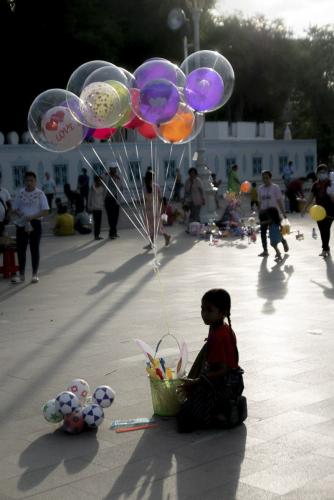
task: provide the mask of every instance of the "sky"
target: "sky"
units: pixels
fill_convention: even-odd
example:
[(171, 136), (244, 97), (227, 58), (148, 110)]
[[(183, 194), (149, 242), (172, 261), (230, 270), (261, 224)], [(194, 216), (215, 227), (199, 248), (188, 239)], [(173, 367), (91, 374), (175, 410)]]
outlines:
[(258, 14), (264, 14), (268, 19), (282, 18), (289, 29), (290, 27), (296, 36), (304, 36), (304, 29), (306, 29), (311, 25), (315, 25), (322, 26), (322, 25), (334, 23), (334, 11), (333, 0), (254, 0), (217, 0), (216, 9), (220, 14), (232, 14), (239, 11), (246, 17)]

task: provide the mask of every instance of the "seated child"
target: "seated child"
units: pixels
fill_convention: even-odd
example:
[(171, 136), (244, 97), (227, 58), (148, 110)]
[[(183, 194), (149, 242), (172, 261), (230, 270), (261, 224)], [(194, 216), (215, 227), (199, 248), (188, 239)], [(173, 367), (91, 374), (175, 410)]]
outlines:
[(88, 234), (92, 232), (92, 217), (86, 212), (84, 211), (77, 214), (75, 220), (74, 229), (80, 233), (81, 234)]
[(72, 235), (75, 233), (74, 228), (74, 217), (67, 212), (67, 207), (64, 205), (58, 205), (57, 210), (58, 214), (55, 223), (54, 234), (58, 236), (63, 236)]
[[(243, 372), (238, 363), (239, 359), (236, 338), (231, 326), (230, 314), (231, 304), (230, 296), (224, 289), (212, 289), (205, 293), (202, 299), (202, 318), (205, 324), (209, 326), (209, 334), (190, 371), (181, 388), (185, 394), (186, 398), (177, 417), (178, 427), (179, 432), (191, 432), (196, 429), (215, 427), (229, 428), (241, 424), (247, 417), (247, 407), (246, 398), (241, 396), (244, 388), (242, 376)], [(226, 317), (228, 324), (223, 321)]]

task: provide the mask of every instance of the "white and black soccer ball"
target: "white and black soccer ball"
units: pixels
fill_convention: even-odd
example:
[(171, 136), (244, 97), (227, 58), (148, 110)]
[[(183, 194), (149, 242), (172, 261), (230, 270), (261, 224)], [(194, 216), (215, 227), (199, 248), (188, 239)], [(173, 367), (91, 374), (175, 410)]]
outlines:
[(90, 388), (88, 382), (82, 379), (77, 378), (79, 379), (76, 379), (72, 380), (67, 389), (67, 391), (69, 391), (75, 394), (79, 399), (79, 400), (84, 402), (86, 400), (90, 393)]
[(113, 402), (115, 398), (115, 393), (112, 388), (106, 385), (102, 385), (97, 387), (94, 391), (92, 398), (93, 402), (104, 408), (110, 407)]
[(91, 404), (83, 408), (83, 411), (84, 419), (87, 425), (92, 428), (97, 428), (102, 423), (104, 418), (104, 414), (103, 410), (99, 405), (95, 404)]
[(55, 409), (63, 415), (66, 415), (71, 413), (80, 406), (80, 402), (78, 397), (73, 393), (69, 391), (63, 391), (56, 396), (55, 401)]
[(55, 399), (51, 399), (44, 404), (42, 408), (43, 415), (46, 421), (52, 423), (58, 423), (62, 421), (63, 419), (63, 414), (59, 413), (61, 412), (57, 410), (56, 409)]

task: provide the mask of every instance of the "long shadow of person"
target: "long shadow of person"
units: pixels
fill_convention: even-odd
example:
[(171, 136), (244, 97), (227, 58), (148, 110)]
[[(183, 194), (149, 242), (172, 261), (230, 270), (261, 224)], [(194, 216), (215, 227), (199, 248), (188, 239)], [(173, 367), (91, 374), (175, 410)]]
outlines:
[(332, 258), (329, 255), (329, 257), (325, 259), (326, 267), (327, 279), (329, 283), (332, 286), (327, 286), (318, 282), (314, 280), (310, 281), (314, 283), (318, 286), (323, 289), (324, 296), (329, 299), (332, 300), (334, 299), (334, 266)]
[[(175, 423), (174, 419), (167, 421), (160, 421), (158, 429), (148, 430), (144, 432), (131, 457), (114, 483), (110, 491), (103, 499), (108, 500), (119, 498), (132, 498), (152, 500), (177, 498), (184, 499), (224, 498), (235, 499), (239, 481), (241, 465), (243, 461), (247, 432), (244, 425), (230, 431), (203, 431), (190, 434), (176, 434), (175, 429)], [(215, 490), (219, 489), (219, 494)]]
[[(87, 467), (97, 453), (99, 446), (96, 436), (96, 432), (85, 432), (79, 435), (73, 436), (64, 433), (61, 429), (57, 429), (54, 433), (45, 434), (34, 441), (23, 451), (19, 458), (19, 463), (20, 467), (25, 469), (19, 478), (18, 483), (18, 489), (27, 492), (43, 482), (62, 462), (68, 474), (75, 474)], [(72, 459), (83, 457), (83, 460), (74, 460)]]
[(288, 282), (294, 271), (293, 265), (284, 265), (289, 255), (284, 255), (282, 261), (277, 263), (269, 270), (268, 265), (268, 259), (264, 257), (261, 263), (258, 276), (257, 292), (258, 296), (265, 299), (262, 309), (262, 312), (266, 314), (271, 314), (275, 312), (274, 302), (277, 300), (282, 300), (285, 296), (288, 290)]

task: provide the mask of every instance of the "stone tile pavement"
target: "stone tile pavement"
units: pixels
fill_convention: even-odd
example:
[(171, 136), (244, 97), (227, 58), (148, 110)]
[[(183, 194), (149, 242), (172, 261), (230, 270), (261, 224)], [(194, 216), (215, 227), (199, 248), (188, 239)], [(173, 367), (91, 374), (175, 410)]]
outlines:
[[(47, 233), (42, 242), (41, 278), (39, 285), (12, 285), (0, 278), (0, 500), (26, 498), (51, 499), (212, 500), (262, 500), (266, 499), (313, 500), (334, 498), (334, 407), (333, 328), (334, 262), (318, 257), (321, 241), (311, 239), (312, 221), (294, 216), (292, 228), (304, 231), (305, 241), (297, 241), (294, 233), (289, 236), (290, 253), (281, 265), (274, 263), (272, 251), (268, 259), (259, 259), (260, 243), (250, 244), (245, 240), (224, 240), (221, 246), (215, 247), (184, 234), (184, 226), (172, 227), (173, 239), (170, 248), (159, 250), (161, 283), (153, 273), (152, 254), (141, 249), (144, 243), (134, 230), (122, 229), (118, 240), (94, 242), (90, 235), (56, 239)], [(167, 330), (167, 319), (171, 332), (187, 341), (193, 360), (207, 333), (200, 317), (200, 298), (208, 288), (225, 287), (232, 295), (232, 323), (238, 338), (241, 365), (245, 370), (245, 393), (248, 399), (249, 417), (244, 426), (230, 431), (197, 432), (190, 435), (177, 435), (173, 419), (160, 420), (157, 429), (117, 434), (109, 428), (113, 419), (152, 416), (152, 407), (143, 358), (132, 339), (138, 337), (153, 345)], [(86, 378), (92, 386), (103, 383), (111, 385), (117, 392), (115, 403), (106, 413), (106, 419), (97, 432), (68, 436), (46, 423), (41, 415), (42, 403), (64, 389), (74, 377)], [(169, 340), (162, 349), (172, 358), (177, 356), (176, 344)]]

